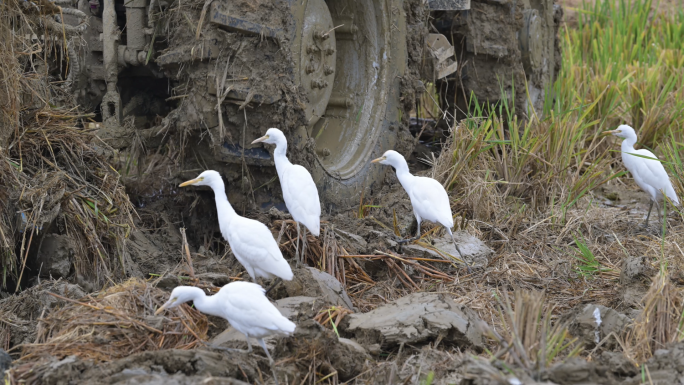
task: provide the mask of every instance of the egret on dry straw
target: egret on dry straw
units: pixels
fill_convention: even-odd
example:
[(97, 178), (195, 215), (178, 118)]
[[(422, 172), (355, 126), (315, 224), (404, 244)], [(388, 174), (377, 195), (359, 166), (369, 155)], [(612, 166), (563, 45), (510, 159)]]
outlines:
[(214, 296), (207, 296), (201, 288), (187, 286), (179, 286), (174, 288), (168, 301), (161, 306), (155, 313), (156, 316), (166, 309), (174, 308), (186, 302), (193, 301), (194, 307), (201, 312), (226, 319), (232, 327), (245, 335), (248, 345), (247, 351), (213, 346), (218, 349), (248, 353), (252, 353), (252, 347), (249, 338), (255, 338), (264, 350), (273, 371), (273, 360), (264, 341), (265, 337), (276, 335), (291, 335), (295, 330), (296, 325), (281, 314), (275, 306), (266, 298), (264, 289), (258, 284), (247, 282), (233, 282), (223, 286)]
[(270, 128), (263, 137), (254, 140), (252, 144), (260, 143), (275, 144), (274, 159), (276, 169), (280, 182), (284, 200), (287, 208), (296, 223), (297, 231), (297, 240), (296, 251), (298, 263), (303, 262), (303, 258), (299, 253), (300, 223), (305, 225), (303, 242), (306, 243), (306, 228), (317, 238), (320, 233), (320, 223), (321, 207), (317, 188), (310, 173), (300, 165), (293, 165), (286, 156), (287, 146), (287, 141), (284, 134), (278, 128)]

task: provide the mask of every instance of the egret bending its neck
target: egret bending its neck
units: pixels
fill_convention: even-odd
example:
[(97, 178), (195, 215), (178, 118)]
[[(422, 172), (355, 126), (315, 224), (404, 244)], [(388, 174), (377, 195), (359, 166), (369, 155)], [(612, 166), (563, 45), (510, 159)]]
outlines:
[(181, 286), (174, 289), (172, 293), (171, 299), (175, 299), (173, 302), (165, 304), (164, 308), (170, 308), (178, 306), (183, 303), (193, 301), (194, 307), (201, 312), (206, 314), (223, 317), (219, 310), (220, 308), (219, 304), (214, 296), (207, 296), (203, 290), (197, 287), (185, 286)]

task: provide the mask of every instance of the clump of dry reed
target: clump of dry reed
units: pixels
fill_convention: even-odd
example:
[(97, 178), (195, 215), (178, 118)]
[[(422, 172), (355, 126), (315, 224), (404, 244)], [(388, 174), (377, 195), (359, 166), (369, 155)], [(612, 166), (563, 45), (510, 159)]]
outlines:
[[(28, 2), (7, 1), (0, 3), (0, 75), (3, 84), (0, 88), (0, 191), (0, 256), (3, 268), (3, 286), (11, 276), (17, 283), (17, 290), (24, 282), (29, 250), (34, 247), (41, 232), (56, 232), (70, 236), (77, 246), (74, 264), (77, 274), (96, 277), (97, 283), (103, 284), (106, 279), (125, 277), (127, 255), (125, 241), (133, 225), (132, 215), (133, 210), (117, 172), (107, 161), (108, 148), (89, 130), (83, 128), (89, 116), (81, 114), (73, 104), (72, 97), (62, 90), (60, 81), (53, 79), (66, 71), (54, 66), (66, 58), (65, 40), (50, 35), (50, 29), (39, 27), (59, 8), (48, 2), (35, 4)], [(37, 30), (44, 34), (37, 37), (33, 32)], [(44, 9), (40, 13), (34, 7)]]
[(634, 321), (632, 327), (624, 337), (624, 344), (625, 354), (636, 364), (642, 363), (648, 360), (656, 350), (664, 348), (667, 343), (682, 341), (682, 327), (684, 320), (682, 310), (683, 299), (682, 290), (672, 283), (664, 267), (653, 278), (649, 289), (642, 301), (643, 308)]
[(489, 366), (493, 364), (501, 368), (508, 368), (512, 372), (522, 371), (518, 378), (530, 377), (535, 380), (540, 380), (546, 368), (555, 363), (560, 359), (564, 360), (578, 355), (582, 350), (582, 346), (576, 344), (576, 339), (571, 339), (566, 326), (559, 323), (552, 325), (552, 308), (545, 309), (545, 292), (516, 289), (513, 304), (510, 300), (507, 293), (503, 293), (503, 299), (497, 297), (499, 321), (504, 330), (501, 334), (485, 323), (480, 324), (484, 333), (495, 342), (497, 349), (488, 360), (474, 360), (475, 365), (483, 366), (484, 372), (492, 374), (492, 378), (504, 378), (503, 374)]
[[(67, 303), (64, 307), (51, 312), (39, 320), (36, 343), (23, 345), (20, 363), (38, 362), (43, 356), (50, 355), (60, 358), (72, 355), (98, 361), (108, 361), (125, 357), (143, 351), (170, 349), (191, 349), (198, 346), (206, 338), (209, 325), (208, 319), (200, 312), (185, 304), (169, 310), (164, 315), (154, 316), (156, 309), (168, 300), (168, 294), (144, 281), (137, 279), (132, 279), (122, 284), (112, 287), (96, 295), (89, 295), (79, 300), (73, 300), (51, 294)], [(20, 364), (16, 370), (20, 371), (25, 367)]]

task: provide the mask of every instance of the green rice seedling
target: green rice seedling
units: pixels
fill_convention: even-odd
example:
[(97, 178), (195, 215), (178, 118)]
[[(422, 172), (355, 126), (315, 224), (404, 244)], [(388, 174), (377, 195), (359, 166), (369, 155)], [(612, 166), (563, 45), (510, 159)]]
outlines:
[(578, 251), (574, 252), (573, 256), (578, 262), (575, 271), (581, 276), (585, 278), (592, 278), (597, 275), (607, 273), (617, 277), (617, 275), (614, 270), (604, 266), (596, 257), (589, 247), (583, 236), (581, 241), (578, 237), (573, 237)]
[(430, 385), (433, 383), (434, 379), (434, 373), (435, 372), (431, 371), (427, 374), (427, 377), (423, 380), (421, 380), (421, 385)]

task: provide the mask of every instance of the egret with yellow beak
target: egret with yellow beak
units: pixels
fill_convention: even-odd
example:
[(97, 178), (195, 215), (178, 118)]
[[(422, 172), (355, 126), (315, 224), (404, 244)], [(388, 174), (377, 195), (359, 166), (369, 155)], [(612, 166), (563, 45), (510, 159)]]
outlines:
[(298, 262), (303, 262), (303, 254), (300, 258), (299, 252), (300, 224), (304, 224), (304, 244), (306, 244), (306, 228), (317, 238), (320, 233), (320, 223), (321, 207), (317, 188), (310, 173), (303, 166), (291, 164), (286, 155), (287, 147), (287, 141), (283, 132), (276, 128), (270, 128), (263, 137), (254, 140), (252, 144), (260, 143), (275, 144), (274, 160), (286, 206), (296, 224), (297, 230), (297, 239), (296, 252)]
[[(294, 277), (290, 266), (284, 258), (270, 230), (263, 224), (255, 220), (243, 217), (237, 214), (228, 201), (224, 183), (219, 173), (213, 170), (208, 170), (201, 173), (197, 178), (181, 183), (180, 187), (191, 186), (209, 186), (214, 191), (220, 230), (225, 240), (229, 243), (234, 255), (247, 271), (255, 283), (257, 277), (269, 279), (276, 277), (289, 281)], [(273, 288), (277, 282), (269, 290)]]
[(154, 314), (158, 315), (166, 309), (172, 309), (186, 302), (193, 301), (194, 307), (201, 312), (226, 319), (233, 328), (245, 335), (248, 345), (248, 350), (234, 349), (212, 346), (218, 349), (248, 353), (252, 353), (252, 346), (249, 339), (254, 337), (264, 350), (273, 370), (273, 360), (264, 341), (265, 337), (276, 335), (290, 335), (295, 331), (296, 325), (281, 314), (275, 306), (266, 298), (264, 288), (254, 283), (237, 281), (223, 286), (214, 296), (207, 296), (201, 288), (187, 286), (179, 286), (174, 288), (168, 301), (161, 306)]
[(417, 232), (416, 237), (399, 241), (399, 243), (406, 243), (419, 239), (421, 230), (421, 221), (426, 220), (441, 224), (447, 231), (451, 237), (454, 245), (463, 263), (467, 266), (470, 272), (470, 268), (463, 259), (461, 252), (453, 236), (451, 229), (454, 225), (452, 213), (448, 196), (443, 186), (438, 182), (432, 178), (416, 176), (412, 175), (409, 171), (408, 165), (404, 157), (400, 154), (393, 150), (389, 150), (384, 153), (382, 157), (372, 160), (372, 163), (379, 163), (385, 165), (390, 165), (395, 168), (397, 177), (402, 186), (409, 196), (417, 222)]
[[(623, 163), (632, 175), (635, 181), (639, 187), (650, 195), (650, 204), (648, 213), (643, 227), (647, 226), (654, 203), (658, 204), (666, 195), (675, 205), (680, 206), (679, 200), (668, 175), (663, 165), (652, 152), (645, 149), (635, 149), (634, 145), (637, 141), (637, 136), (633, 128), (627, 125), (621, 125), (615, 130), (604, 132), (604, 134), (610, 134), (624, 139), (621, 145), (621, 152)], [(657, 209), (662, 224), (662, 218), (659, 205)]]

